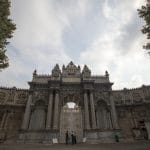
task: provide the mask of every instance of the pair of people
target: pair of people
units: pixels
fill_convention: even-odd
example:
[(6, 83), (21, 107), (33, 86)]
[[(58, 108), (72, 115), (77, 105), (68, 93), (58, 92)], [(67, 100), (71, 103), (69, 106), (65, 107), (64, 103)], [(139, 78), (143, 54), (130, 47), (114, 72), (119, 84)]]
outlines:
[[(71, 143), (72, 144), (72, 145), (77, 143), (76, 138), (76, 136), (73, 132), (72, 130), (71, 137), (70, 139), (69, 132), (67, 130), (65, 134), (66, 134), (66, 139), (65, 137), (66, 143), (67, 144)], [(71, 142), (70, 141), (71, 138)]]

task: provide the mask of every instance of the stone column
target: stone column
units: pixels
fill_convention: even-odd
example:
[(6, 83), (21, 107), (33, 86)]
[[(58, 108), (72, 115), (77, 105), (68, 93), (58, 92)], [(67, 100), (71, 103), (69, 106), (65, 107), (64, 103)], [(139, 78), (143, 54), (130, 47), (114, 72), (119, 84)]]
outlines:
[(85, 129), (90, 129), (89, 118), (89, 113), (88, 102), (87, 91), (84, 91), (84, 104), (85, 118)]
[(7, 129), (7, 126), (10, 115), (10, 112), (7, 112), (7, 113), (3, 127), (5, 129)]
[(134, 103), (133, 99), (132, 92), (129, 92), (129, 99), (131, 99), (131, 103)]
[(111, 114), (110, 111), (108, 115), (109, 115), (109, 128), (112, 129), (113, 128), (112, 125), (113, 127), (112, 123)]
[(14, 104), (16, 104), (17, 98), (17, 90), (15, 90), (14, 97)]
[(58, 129), (58, 125), (59, 113), (59, 92), (57, 89), (55, 95), (55, 100), (54, 113), (54, 120), (53, 129)]
[(5, 112), (4, 112), (0, 126), (0, 128), (1, 130), (4, 126), (7, 115), (7, 111)]
[(104, 128), (107, 129), (108, 129), (108, 114), (106, 109), (105, 108), (104, 115)]
[(149, 141), (150, 139), (150, 122), (145, 122), (145, 125), (147, 130), (148, 136)]
[(93, 93), (94, 92), (90, 91), (90, 102), (91, 114), (92, 128), (92, 129), (96, 129), (96, 123), (95, 110), (95, 106), (94, 102)]
[(49, 96), (48, 108), (47, 113), (46, 127), (46, 129), (50, 129), (51, 128), (52, 120), (52, 113), (53, 99), (53, 92), (51, 89)]
[(29, 95), (26, 105), (24, 116), (22, 126), (23, 131), (24, 130), (28, 129), (30, 117), (31, 109), (32, 97), (32, 93), (30, 90)]
[(141, 96), (143, 100), (144, 101), (145, 101), (145, 97), (144, 88), (142, 87), (140, 91)]
[(119, 128), (118, 123), (117, 114), (116, 113), (116, 109), (113, 97), (112, 93), (110, 93), (110, 100), (111, 110), (111, 114), (113, 125), (114, 130), (115, 129), (118, 129)]

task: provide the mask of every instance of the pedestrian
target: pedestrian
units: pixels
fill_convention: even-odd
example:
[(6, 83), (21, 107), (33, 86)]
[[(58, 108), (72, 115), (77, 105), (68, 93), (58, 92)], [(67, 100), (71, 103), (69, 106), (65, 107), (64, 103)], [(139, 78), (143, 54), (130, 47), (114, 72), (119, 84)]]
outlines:
[(76, 138), (76, 134), (74, 132), (74, 144), (77, 144)]
[(71, 136), (71, 141), (72, 145), (75, 144), (73, 130)]
[(119, 137), (116, 133), (115, 135), (115, 141), (118, 142), (119, 142)]
[(68, 131), (66, 131), (65, 136), (66, 144), (68, 144), (69, 136)]

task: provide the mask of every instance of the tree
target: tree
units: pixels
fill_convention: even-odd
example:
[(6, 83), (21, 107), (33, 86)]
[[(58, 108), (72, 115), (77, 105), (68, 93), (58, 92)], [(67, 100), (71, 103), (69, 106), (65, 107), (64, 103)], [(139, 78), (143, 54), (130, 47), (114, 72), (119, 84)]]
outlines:
[(142, 29), (142, 31), (141, 29), (142, 33), (146, 35), (148, 40), (147, 44), (142, 47), (147, 50), (148, 50), (149, 55), (150, 53), (150, 40), (149, 42), (150, 38), (150, 0), (147, 0), (146, 5), (141, 7), (141, 9), (138, 9), (138, 11), (139, 17), (143, 18), (145, 22), (145, 24)]
[(8, 67), (9, 63), (8, 61), (8, 57), (6, 55), (6, 47), (9, 42), (8, 43), (8, 39), (12, 37), (12, 35), (13, 31), (17, 28), (16, 27), (14, 23), (11, 22), (13, 21), (9, 18), (10, 12), (10, 1), (8, 0), (0, 0), (0, 70), (5, 68)]

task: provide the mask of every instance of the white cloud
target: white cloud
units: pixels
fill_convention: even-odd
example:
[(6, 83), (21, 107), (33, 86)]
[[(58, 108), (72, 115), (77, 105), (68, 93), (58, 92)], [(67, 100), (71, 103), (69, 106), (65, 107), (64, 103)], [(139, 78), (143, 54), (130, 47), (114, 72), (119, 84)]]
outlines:
[[(142, 45), (144, 42), (144, 38), (142, 34), (137, 30), (136, 26), (142, 26), (135, 17), (135, 12), (142, 2), (143, 1), (139, 2), (134, 5), (135, 1), (131, 2), (132, 1), (120, 2), (116, 1), (117, 5), (115, 5), (115, 9), (109, 2), (111, 1), (106, 0), (103, 7), (103, 12), (105, 19), (106, 25), (103, 32), (103, 35), (100, 34), (98, 38), (95, 38), (94, 42), (83, 52), (81, 54), (80, 61), (89, 64), (93, 70), (95, 74), (103, 73), (106, 69), (109, 70), (111, 76), (110, 77), (113, 82), (115, 82), (114, 89), (117, 89), (125, 87), (129, 88), (134, 87), (140, 86), (141, 84), (145, 84), (149, 82), (148, 75), (150, 72), (146, 69), (150, 67), (149, 62), (149, 58), (145, 57), (144, 51), (142, 51)], [(133, 31), (133, 34), (138, 35), (137, 37), (131, 35), (131, 31)], [(132, 22), (136, 21), (136, 24), (132, 23)]]
[(11, 0), (12, 4), (11, 11), (12, 17), (17, 26), (14, 36), (11, 40), (11, 44), (8, 47), (8, 55), (10, 59), (10, 67), (2, 72), (0, 74), (0, 84), (10, 86), (27, 87), (26, 81), (31, 80), (33, 70), (37, 67), (38, 73), (50, 73), (55, 63), (63, 64), (63, 63), (67, 64), (72, 58), (76, 64), (87, 64), (93, 72), (95, 74), (104, 74), (105, 70), (109, 70), (111, 81), (115, 82), (114, 87), (116, 89), (125, 87), (129, 88), (139, 86), (142, 84), (146, 84), (150, 82), (149, 76), (149, 58), (141, 48), (145, 41), (145, 37), (139, 32), (142, 25), (142, 21), (137, 14), (137, 8), (139, 8), (143, 2), (143, 0), (128, 0), (124, 1), (116, 0), (108, 0), (102, 1), (92, 0), (63, 0), (65, 1), (47, 0), (43, 1), (39, 0)]

